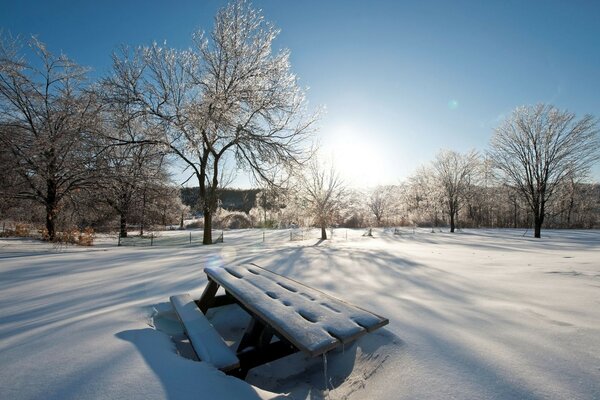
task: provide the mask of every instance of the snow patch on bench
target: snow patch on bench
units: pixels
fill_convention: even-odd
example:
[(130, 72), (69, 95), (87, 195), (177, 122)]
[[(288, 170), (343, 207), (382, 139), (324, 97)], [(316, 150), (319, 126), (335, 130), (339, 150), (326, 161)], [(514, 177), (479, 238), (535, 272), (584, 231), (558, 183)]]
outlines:
[(186, 333), (192, 345), (200, 360), (211, 364), (223, 371), (228, 371), (239, 367), (239, 359), (235, 354), (226, 344), (218, 333), (199, 309), (189, 294), (180, 294), (182, 295), (171, 296), (170, 300), (176, 312), (184, 327)]

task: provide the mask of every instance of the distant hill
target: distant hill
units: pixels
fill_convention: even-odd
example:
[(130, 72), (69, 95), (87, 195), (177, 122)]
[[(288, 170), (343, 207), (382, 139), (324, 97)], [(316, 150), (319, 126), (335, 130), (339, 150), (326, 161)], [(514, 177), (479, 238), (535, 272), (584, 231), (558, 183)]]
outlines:
[[(247, 213), (256, 205), (256, 197), (260, 190), (261, 189), (221, 189), (219, 192), (219, 199), (223, 208), (232, 211), (241, 211)], [(182, 202), (190, 207), (193, 213), (202, 211), (198, 208), (199, 188), (197, 187), (193, 187), (189, 188), (181, 188), (181, 196)]]

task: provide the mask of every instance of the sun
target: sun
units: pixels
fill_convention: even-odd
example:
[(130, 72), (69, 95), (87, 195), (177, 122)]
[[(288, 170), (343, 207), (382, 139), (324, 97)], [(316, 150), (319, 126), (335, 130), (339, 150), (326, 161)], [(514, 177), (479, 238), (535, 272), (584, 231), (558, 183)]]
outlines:
[(384, 176), (383, 165), (381, 158), (381, 154), (373, 144), (369, 142), (369, 137), (368, 132), (359, 132), (358, 129), (348, 125), (341, 125), (333, 129), (324, 147), (324, 154), (331, 157), (336, 170), (348, 185), (359, 187), (366, 187), (373, 186), (380, 183), (382, 176)]

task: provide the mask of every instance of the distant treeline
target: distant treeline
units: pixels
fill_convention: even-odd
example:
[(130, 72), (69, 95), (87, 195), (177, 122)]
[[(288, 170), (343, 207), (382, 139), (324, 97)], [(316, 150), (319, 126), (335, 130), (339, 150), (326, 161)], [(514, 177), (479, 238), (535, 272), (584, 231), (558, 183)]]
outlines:
[[(218, 199), (222, 208), (232, 211), (238, 211), (248, 213), (256, 204), (257, 195), (260, 191), (260, 189), (220, 189), (218, 192)], [(187, 187), (181, 189), (181, 199), (184, 204), (190, 207), (192, 213), (197, 213), (201, 211), (198, 206), (199, 202), (199, 187)]]

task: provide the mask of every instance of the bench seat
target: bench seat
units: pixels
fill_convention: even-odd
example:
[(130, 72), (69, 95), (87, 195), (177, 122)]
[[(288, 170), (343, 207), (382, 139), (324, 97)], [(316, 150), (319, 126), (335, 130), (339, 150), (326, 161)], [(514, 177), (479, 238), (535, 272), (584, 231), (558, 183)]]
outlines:
[(189, 339), (199, 359), (210, 364), (223, 371), (229, 371), (240, 367), (240, 362), (235, 353), (226, 344), (218, 333), (197, 306), (195, 302), (189, 294), (181, 294), (170, 297), (171, 303), (184, 327), (185, 332)]

